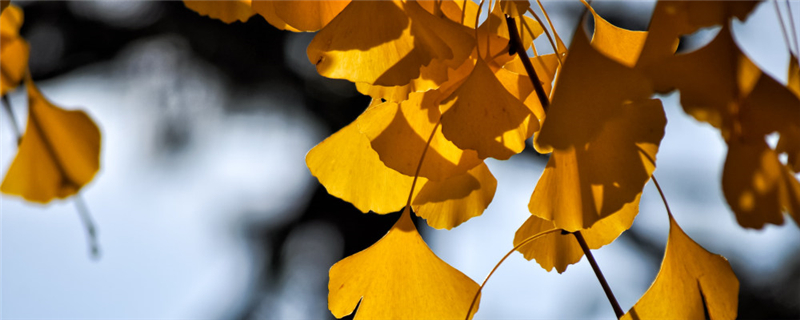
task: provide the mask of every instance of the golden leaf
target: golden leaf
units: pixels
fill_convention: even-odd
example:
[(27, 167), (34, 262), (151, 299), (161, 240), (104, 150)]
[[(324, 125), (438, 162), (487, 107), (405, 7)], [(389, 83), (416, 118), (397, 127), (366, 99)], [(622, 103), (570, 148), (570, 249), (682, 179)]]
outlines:
[[(539, 127), (538, 120), (526, 106), (506, 88), (482, 59), (478, 59), (477, 63), (465, 81), (452, 95), (442, 102), (442, 131), (447, 139), (451, 140), (458, 148), (476, 150), (480, 158), (492, 157), (503, 160), (507, 159), (523, 150), (525, 146), (525, 140), (533, 134)], [(503, 76), (499, 79), (508, 79)]]
[(433, 59), (437, 59), (451, 67), (457, 67), (468, 57), (474, 46), (474, 40), (469, 34), (467, 29), (449, 20), (431, 15), (414, 2), (384, 1), (355, 1), (349, 5), (323, 29), (317, 34), (308, 47), (307, 52), (310, 62), (315, 64), (319, 73), (327, 77), (384, 86), (394, 86), (405, 85), (419, 76), (421, 67), (430, 64)]
[(101, 136), (98, 127), (83, 111), (67, 111), (57, 107), (45, 99), (28, 76), (26, 83), (28, 93), (29, 111), (27, 126), (19, 147), (18, 152), (7, 173), (0, 188), (3, 193), (21, 196), (28, 201), (46, 203), (55, 198), (65, 198), (76, 193), (93, 178), (99, 169), (100, 143)]
[(350, 0), (338, 1), (325, 0), (321, 1), (308, 0), (306, 1), (275, 1), (273, 5), (276, 15), (282, 19), (288, 25), (300, 31), (317, 31), (324, 27), (350, 3)]
[[(564, 272), (569, 265), (579, 262), (584, 254), (574, 235), (570, 234), (551, 233), (522, 246), (517, 250), (528, 260), (535, 259), (538, 264), (547, 271), (551, 271), (554, 267), (560, 273)], [(630, 228), (638, 212), (640, 195), (637, 195), (634, 201), (623, 205), (619, 212), (598, 221), (589, 228), (580, 230), (587, 244), (590, 249), (598, 249), (612, 242), (623, 232)], [(514, 247), (526, 239), (538, 233), (556, 228), (555, 223), (533, 215), (515, 232)]]
[(497, 182), (485, 164), (483, 163), (460, 175), (454, 176), (442, 181), (427, 181), (416, 195), (413, 202), (413, 209), (419, 217), (426, 219), (428, 225), (437, 229), (451, 229), (472, 218), (481, 215), (491, 202), (496, 190)]
[(229, 24), (235, 21), (245, 22), (256, 13), (251, 6), (251, 0), (235, 0), (213, 1), (202, 1), (184, 0), (183, 2), (186, 7), (202, 15), (217, 19)]
[(622, 318), (627, 320), (646, 319), (704, 319), (706, 313), (713, 319), (735, 319), (737, 314), (739, 282), (725, 257), (710, 253), (697, 244), (683, 232), (674, 219), (670, 215), (670, 230), (665, 255), (659, 272), (654, 282), (641, 298)]
[[(473, 150), (461, 150), (444, 137), (438, 124), (440, 116), (438, 108), (433, 102), (439, 92), (433, 91), (425, 93), (412, 93), (407, 100), (400, 103), (388, 102), (377, 105), (364, 112), (358, 119), (359, 130), (367, 136), (371, 141), (372, 148), (376, 151), (386, 166), (409, 176), (414, 176), (417, 170), (421, 156), (427, 145), (424, 162), (419, 172), (419, 176), (438, 181), (463, 174), (483, 162)], [(435, 128), (436, 132), (428, 146), (426, 142)]]
[[(337, 262), (330, 270), (328, 305), (334, 316), (340, 318), (350, 314), (359, 306), (354, 319), (464, 319), (479, 285), (462, 273), (437, 257), (428, 247), (420, 236), (410, 218), (410, 210), (406, 208), (398, 221), (381, 240), (364, 250)], [(476, 306), (469, 318), (478, 310)]]
[(29, 44), (20, 36), (18, 32), (23, 22), (23, 14), (20, 8), (12, 5), (7, 7), (7, 10), (3, 10), (0, 16), (0, 96), (4, 95), (15, 88), (22, 80), (27, 70), (29, 54)]
[(523, 16), (530, 7), (530, 2), (527, 0), (498, 0), (499, 5), (502, 9), (502, 12), (509, 16), (516, 17)]
[(643, 31), (633, 31), (618, 27), (610, 23), (599, 15), (596, 12), (592, 7), (589, 7), (594, 19), (595, 27), (591, 43), (598, 51), (624, 65), (630, 67), (634, 67), (639, 57), (647, 37), (647, 32)]

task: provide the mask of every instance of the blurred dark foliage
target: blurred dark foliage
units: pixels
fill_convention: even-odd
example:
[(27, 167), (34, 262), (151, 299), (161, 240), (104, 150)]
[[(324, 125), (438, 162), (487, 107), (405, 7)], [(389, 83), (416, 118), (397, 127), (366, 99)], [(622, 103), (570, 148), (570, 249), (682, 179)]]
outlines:
[[(24, 8), (26, 21), (20, 32), (31, 40), (32, 52), (47, 51), (53, 39), (30, 39), (30, 34), (43, 27), (58, 31), (60, 49), (54, 62), (41, 63), (33, 56), (31, 60), (31, 71), (35, 80), (44, 80), (62, 75), (83, 66), (113, 59), (126, 45), (136, 40), (163, 34), (175, 34), (185, 38), (196, 55), (217, 67), (238, 87), (245, 88), (268, 81), (278, 81), (304, 92), (304, 106), (324, 125), (328, 135), (348, 124), (358, 116), (369, 103), (368, 97), (358, 95), (330, 97), (304, 88), (321, 83), (341, 81), (317, 77), (311, 83), (286, 64), (284, 42), (291, 33), (277, 30), (259, 16), (255, 16), (245, 23), (226, 24), (200, 15), (185, 8), (181, 1), (157, 2), (158, 18), (142, 27), (116, 26), (75, 14), (68, 8), (69, 2), (45, 1), (17, 2)], [(311, 221), (324, 221), (336, 225), (344, 238), (343, 258), (369, 247), (385, 234), (398, 217), (398, 213), (385, 215), (363, 214), (349, 204), (329, 195), (321, 185), (317, 185), (312, 197), (296, 220), (276, 228), (271, 226), (244, 226), (245, 237), (253, 242), (252, 246), (270, 254), (269, 265), (261, 268), (265, 273), (254, 279), (257, 293), (269, 291), (272, 282), (267, 280), (280, 278), (283, 273), (282, 248), (292, 230)], [(800, 294), (800, 258), (782, 268), (792, 271), (774, 275), (782, 277), (767, 285), (755, 283), (739, 273), (741, 282), (739, 318), (800, 319), (800, 302), (791, 300)], [(654, 277), (663, 256), (663, 248), (634, 229), (621, 236), (641, 251), (643, 259), (651, 262)], [(255, 317), (259, 294), (255, 294), (240, 310), (234, 312), (234, 317), (246, 319)], [(625, 18), (607, 14), (609, 20), (636, 29), (644, 29), (640, 24), (626, 25)], [(545, 160), (529, 149), (523, 154)], [(734, 270), (739, 269), (733, 260)]]

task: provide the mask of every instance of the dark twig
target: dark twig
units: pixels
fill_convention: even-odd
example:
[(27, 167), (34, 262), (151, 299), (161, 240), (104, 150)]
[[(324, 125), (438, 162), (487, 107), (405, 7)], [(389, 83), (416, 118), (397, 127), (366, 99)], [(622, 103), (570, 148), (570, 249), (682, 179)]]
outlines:
[(573, 233), (573, 234), (581, 247), (600, 283), (610, 303), (611, 304), (618, 319), (622, 317), (624, 314), (621, 308), (604, 276), (590, 250), (585, 240), (581, 234), (579, 230)]
[(518, 54), (534, 87), (536, 93), (545, 112), (547, 112), (549, 105), (549, 99), (543, 87), (527, 54), (524, 44), (523, 44), (517, 28), (515, 18), (506, 15), (506, 20), (510, 38), (510, 48), (509, 52), (513, 52)]

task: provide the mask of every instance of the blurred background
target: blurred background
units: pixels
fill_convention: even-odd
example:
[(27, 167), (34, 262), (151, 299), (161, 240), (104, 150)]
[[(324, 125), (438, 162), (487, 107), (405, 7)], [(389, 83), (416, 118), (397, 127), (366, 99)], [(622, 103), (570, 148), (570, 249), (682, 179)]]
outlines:
[[(12, 1), (24, 9), (25, 21), (21, 33), (31, 44), (30, 71), (44, 95), (60, 107), (84, 109), (100, 126), (102, 134), (101, 171), (81, 193), (98, 227), (101, 259), (89, 258), (85, 232), (71, 199), (38, 206), (4, 194), (0, 199), (0, 318), (52, 319), (332, 319), (327, 307), (327, 271), (335, 262), (378, 241), (399, 215), (362, 214), (349, 204), (330, 196), (305, 167), (304, 154), (327, 136), (354, 120), (370, 102), (347, 81), (322, 78), (308, 61), (304, 50), (314, 35), (279, 31), (257, 15), (245, 23), (224, 24), (186, 9), (180, 1)], [(719, 181), (726, 148), (717, 131), (684, 115), (675, 94), (663, 97), (669, 122), (659, 154), (657, 174), (679, 224), (699, 245), (728, 258), (740, 280), (740, 318), (800, 318), (800, 228), (787, 218), (784, 225), (749, 231), (738, 226), (722, 195)], [(547, 159), (529, 149), (507, 161), (487, 161), (499, 184), (493, 203), (484, 214), (451, 231), (433, 230), (418, 220), (419, 230), (437, 255), (479, 283), (511, 246), (515, 230), (528, 218), (527, 202)], [(562, 274), (547, 272), (515, 253), (498, 271), (485, 288), (476, 318), (613, 318), (613, 312), (585, 259)], [(651, 284), (659, 268), (667, 236), (668, 218), (655, 188), (649, 183), (642, 196), (640, 213), (632, 229), (594, 254), (624, 310), (629, 309)], [(769, 74), (786, 84), (789, 57), (772, 3), (760, 4), (747, 23), (734, 22), (734, 35), (745, 53)], [(631, 29), (645, 30), (654, 1), (618, 2), (595, 1), (597, 12), (613, 23)], [(584, 7), (576, 2), (544, 2), (562, 38), (568, 43)], [(7, 112), (0, 114), (0, 169), (4, 174), (15, 156), (16, 143)], [(719, 29), (708, 29), (684, 39), (679, 50), (691, 51), (710, 41)], [(24, 124), (27, 112), (24, 89), (10, 95), (17, 123)], [(792, 0), (795, 25), (800, 26), (800, 2)], [(541, 53), (551, 52), (544, 36), (535, 42)]]

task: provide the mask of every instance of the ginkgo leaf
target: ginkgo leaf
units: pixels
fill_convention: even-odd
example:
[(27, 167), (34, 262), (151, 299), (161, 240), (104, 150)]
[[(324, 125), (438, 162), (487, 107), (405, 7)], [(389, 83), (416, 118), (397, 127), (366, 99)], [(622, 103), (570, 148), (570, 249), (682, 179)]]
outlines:
[(28, 76), (26, 83), (28, 94), (29, 115), (26, 129), (20, 143), (17, 155), (8, 170), (0, 188), (3, 193), (21, 196), (28, 201), (46, 203), (55, 198), (65, 198), (76, 193), (85, 185), (91, 181), (99, 169), (100, 145), (101, 136), (98, 127), (83, 111), (69, 111), (56, 107), (43, 96)]
[(226, 23), (231, 23), (235, 21), (245, 22), (256, 13), (251, 6), (251, 0), (233, 0), (211, 1), (202, 1), (184, 0), (183, 2), (186, 7), (202, 15), (212, 18), (220, 20)]
[[(560, 68), (558, 57), (554, 53), (530, 58), (531, 63), (542, 86), (546, 94), (549, 96), (552, 88), (556, 73)], [(533, 113), (539, 119), (540, 123), (544, 121), (546, 115), (539, 99), (537, 95), (533, 94), (529, 94), (527, 98), (525, 98), (524, 103)], [(515, 55), (515, 58), (502, 67), (525, 78), (529, 77), (519, 57)], [(545, 152), (536, 148), (541, 153), (548, 153), (552, 151)], [(529, 83), (529, 81), (525, 81), (521, 79), (525, 84)]]
[(306, 163), (311, 172), (327, 190), (329, 194), (342, 199), (352, 204), (361, 211), (365, 213), (372, 211), (380, 214), (384, 214), (398, 211), (406, 204), (413, 178), (402, 174), (385, 166), (377, 154), (371, 147), (369, 138), (360, 132), (355, 121), (329, 137), (309, 151), (306, 157)]
[(514, 17), (518, 17), (524, 15), (530, 7), (530, 2), (527, 0), (499, 0), (499, 4), (504, 14)]
[(641, 298), (622, 318), (627, 320), (648, 319), (705, 319), (707, 314), (711, 319), (735, 319), (737, 315), (739, 282), (725, 257), (708, 252), (696, 243), (683, 232), (671, 215), (670, 217), (670, 230), (664, 257), (660, 270), (654, 282)]
[(724, 194), (740, 225), (749, 228), (762, 228), (765, 223), (782, 224), (783, 220), (782, 212), (786, 212), (792, 216), (797, 224), (800, 225), (800, 184), (789, 169), (779, 162), (776, 152), (769, 147), (764, 140), (742, 142), (741, 139), (732, 139), (728, 144), (729, 148), (722, 179), (722, 187)]
[(337, 1), (329, 0), (324, 0), (320, 1), (314, 0), (307, 0), (305, 1), (275, 1), (273, 5), (276, 15), (282, 19), (286, 24), (300, 31), (316, 31), (321, 29), (325, 26), (349, 4), (350, 0)]
[(261, 16), (271, 25), (281, 30), (296, 32), (300, 32), (301, 31), (289, 25), (281, 18), (276, 14), (275, 9), (275, 4), (279, 1), (271, 1), (257, 0), (252, 2), (251, 6), (254, 12), (257, 13)]
[(639, 57), (647, 37), (647, 32), (643, 31), (633, 31), (618, 27), (612, 24), (603, 18), (590, 6), (589, 7), (594, 19), (595, 28), (591, 43), (598, 51), (624, 65), (630, 67), (634, 67)]
[(437, 229), (451, 229), (472, 218), (481, 215), (491, 202), (496, 190), (497, 182), (485, 164), (482, 163), (465, 173), (451, 177), (443, 181), (427, 181), (416, 195), (412, 203), (415, 213), (426, 220), (428, 225)]
[[(462, 174), (483, 162), (473, 150), (461, 150), (444, 137), (438, 124), (440, 116), (438, 108), (433, 102), (438, 92), (430, 91), (426, 93), (414, 93), (409, 96), (409, 100), (400, 103), (388, 102), (377, 105), (364, 112), (358, 119), (357, 123), (360, 131), (370, 139), (372, 147), (378, 154), (386, 166), (409, 176), (415, 176), (423, 151), (425, 151), (425, 158), (422, 166), (419, 171), (419, 176), (438, 181)], [(434, 129), (437, 130), (428, 146), (427, 142)]]
[(452, 141), (458, 148), (476, 150), (480, 158), (492, 157), (503, 160), (507, 159), (523, 150), (525, 146), (525, 140), (533, 134), (539, 127), (538, 121), (530, 110), (516, 97), (509, 92), (482, 59), (478, 59), (474, 69), (462, 85), (448, 98), (444, 101), (440, 107), (442, 111), (442, 130), (446, 138)]
[(663, 59), (671, 57), (677, 48), (679, 36), (693, 33), (702, 28), (718, 25), (726, 26), (731, 18), (735, 17), (741, 20), (745, 20), (759, 2), (755, 1), (658, 1), (653, 12), (646, 42), (643, 48), (638, 66), (647, 66), (660, 63)]
[(22, 80), (27, 70), (29, 54), (29, 46), (25, 40), (17, 33), (23, 22), (23, 14), (20, 8), (13, 5), (2, 11), (0, 18), (0, 96), (4, 95), (15, 88)]
[(314, 37), (307, 50), (309, 61), (316, 65), (318, 71), (322, 76), (384, 86), (406, 85), (410, 80), (419, 77), (420, 67), (430, 64), (433, 59), (438, 59), (451, 67), (457, 67), (468, 57), (474, 46), (474, 40), (463, 26), (454, 23), (450, 20), (434, 16), (423, 9), (415, 2), (385, 1), (355, 1), (350, 4), (335, 18)]
[[(534, 259), (545, 270), (550, 271), (554, 268), (560, 273), (564, 272), (569, 265), (579, 262), (584, 254), (575, 237), (571, 234), (551, 233), (535, 240), (517, 249), (528, 260)], [(590, 249), (598, 249), (612, 242), (623, 232), (630, 228), (638, 212), (640, 196), (638, 194), (634, 201), (623, 205), (619, 212), (598, 221), (589, 228), (580, 230), (587, 244)], [(514, 246), (518, 245), (524, 240), (541, 232), (556, 228), (555, 223), (533, 215), (515, 232)]]
[(420, 67), (420, 75), (416, 78), (411, 80), (408, 84), (399, 86), (380, 86), (362, 82), (356, 83), (357, 90), (364, 95), (368, 95), (375, 99), (382, 99), (394, 102), (400, 102), (408, 99), (410, 93), (415, 92), (424, 92), (439, 88), (444, 83), (448, 81), (448, 66), (440, 61), (434, 59), (429, 65)]
[(340, 318), (350, 314), (359, 306), (354, 319), (458, 319), (471, 318), (477, 310), (477, 304), (468, 318), (467, 313), (474, 296), (478, 290), (478, 284), (462, 273), (437, 257), (428, 247), (420, 236), (410, 218), (410, 211), (407, 206), (400, 218), (383, 238), (368, 248), (336, 263), (330, 270), (328, 306), (334, 316)]
[[(656, 99), (610, 107), (605, 114), (591, 120), (605, 124), (590, 140), (564, 150), (554, 149), (543, 173), (538, 182), (530, 200), (529, 209), (532, 214), (554, 223), (556, 227), (572, 232), (591, 227), (597, 221), (626, 209), (625, 205), (635, 202), (655, 168), (656, 153), (664, 132), (666, 120), (660, 100)], [(570, 126), (575, 127), (583, 126), (584, 122), (574, 121)], [(584, 109), (579, 109), (573, 114), (577, 116)], [(545, 127), (551, 120), (552, 114), (545, 123)]]
[(798, 61), (798, 57), (792, 54), (790, 57), (789, 67), (788, 74), (788, 87), (796, 96), (800, 97), (800, 65)]
[[(480, 55), (491, 67), (502, 66), (514, 57), (507, 54), (509, 47), (510, 36), (508, 32), (508, 26), (503, 12), (499, 6), (495, 6), (485, 21), (480, 26), (478, 30), (478, 38), (477, 43)], [(517, 29), (520, 33), (522, 43), (526, 50), (530, 48), (535, 38), (542, 34), (544, 30), (538, 22), (527, 16), (521, 18), (515, 19)]]
[(644, 75), (605, 56), (591, 46), (583, 30), (578, 27), (573, 38), (569, 55), (566, 60), (556, 85), (547, 119), (543, 125), (537, 143), (546, 148), (566, 149), (570, 147), (581, 148), (596, 135), (598, 131), (607, 126), (607, 122), (599, 119), (608, 119), (617, 116), (621, 105), (627, 101), (634, 101), (648, 99), (652, 92), (650, 82)]
[(478, 9), (478, 4), (472, 1), (454, 0), (436, 0), (432, 1), (417, 1), (424, 9), (435, 16), (444, 17), (452, 21), (465, 26), (471, 29), (475, 29), (476, 17)]

